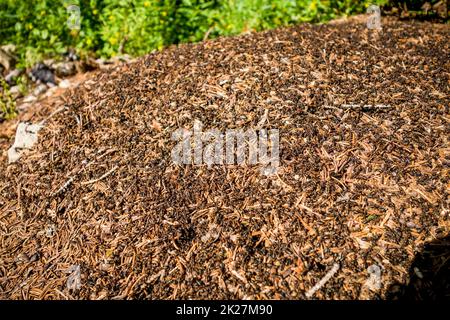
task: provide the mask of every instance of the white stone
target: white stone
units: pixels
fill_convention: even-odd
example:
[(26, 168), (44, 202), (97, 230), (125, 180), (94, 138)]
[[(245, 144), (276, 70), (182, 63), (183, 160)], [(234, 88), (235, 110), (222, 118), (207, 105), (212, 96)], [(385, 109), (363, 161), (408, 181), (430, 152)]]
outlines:
[(13, 145), (8, 151), (8, 159), (9, 163), (13, 163), (19, 160), (25, 150), (29, 150), (34, 146), (38, 139), (37, 133), (43, 126), (39, 124), (33, 124), (22, 122), (18, 126), (16, 132), (15, 140)]

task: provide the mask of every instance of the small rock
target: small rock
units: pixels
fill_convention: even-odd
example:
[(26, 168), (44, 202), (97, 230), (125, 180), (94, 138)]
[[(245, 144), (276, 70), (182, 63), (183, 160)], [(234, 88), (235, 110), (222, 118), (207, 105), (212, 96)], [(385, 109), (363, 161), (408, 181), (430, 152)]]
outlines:
[(15, 100), (23, 96), (22, 91), (21, 93), (20, 87), (16, 85), (17, 86), (12, 86), (9, 90), (11, 95), (14, 100)]
[(37, 99), (38, 98), (33, 95), (29, 95), (25, 97), (22, 102), (26, 104), (29, 103), (33, 102), (37, 100)]
[(39, 257), (39, 253), (36, 253), (34, 254), (30, 257), (29, 262), (34, 262), (38, 260), (40, 256)]
[(419, 268), (415, 267), (414, 270), (414, 272), (419, 279), (423, 279), (423, 275)]
[(55, 93), (58, 88), (57, 86), (50, 86), (50, 88), (45, 92), (45, 96), (48, 97), (49, 97), (55, 94)]
[(94, 70), (99, 68), (100, 67), (98, 63), (97, 63), (95, 59), (88, 57), (87, 58), (81, 61), (79, 65), (81, 72), (86, 72)]
[(4, 47), (1, 47), (0, 50), (0, 65), (2, 65), (6, 71), (11, 70), (14, 66), (16, 62), (16, 58), (11, 54), (4, 49)]
[(13, 44), (6, 44), (8, 45), (4, 45), (0, 47), (0, 49), (6, 52), (11, 55), (14, 55), (16, 51), (16, 46)]
[(108, 63), (107, 62), (106, 60), (102, 58), (99, 58), (94, 61), (99, 65), (103, 65)]
[(56, 64), (55, 65), (55, 71), (57, 76), (60, 77), (66, 77), (74, 75), (77, 71), (75, 63), (70, 61), (68, 62), (60, 62)]
[(25, 263), (29, 262), (30, 258), (29, 257), (26, 253), (20, 253), (20, 254), (16, 256), (15, 261), (16, 262), (23, 263)]
[(16, 108), (19, 113), (22, 112), (23, 112), (29, 109), (32, 104), (30, 103), (23, 103), (23, 99), (22, 102), (17, 104), (16, 107)]
[(66, 61), (78, 61), (79, 59), (79, 57), (76, 53), (74, 49), (69, 49), (68, 51), (63, 54), (63, 57), (64, 55)]
[(350, 195), (348, 192), (344, 194), (345, 195), (339, 196), (336, 200), (337, 202), (346, 201), (348, 201), (350, 199)]
[(99, 68), (104, 70), (107, 69), (113, 64), (112, 61), (110, 61), (100, 58), (99, 58), (95, 60), (95, 62), (98, 66)]
[(36, 82), (39, 81), (43, 83), (51, 83), (56, 85), (55, 76), (53, 72), (50, 67), (45, 64), (41, 63), (38, 63), (32, 70), (30, 74), (31, 79)]
[(43, 64), (47, 66), (52, 69), (54, 69), (55, 64), (55, 60), (53, 59), (45, 59), (47, 60), (43, 60)]
[(111, 58), (111, 61), (114, 63), (128, 63), (132, 61), (132, 57), (126, 54), (125, 54), (123, 55), (117, 55)]
[(44, 84), (40, 84), (34, 89), (33, 94), (33, 95), (37, 97), (38, 96), (44, 93), (48, 89), (47, 85)]
[(5, 80), (9, 85), (15, 83), (16, 78), (20, 76), (22, 72), (22, 70), (18, 69), (14, 69), (6, 75)]

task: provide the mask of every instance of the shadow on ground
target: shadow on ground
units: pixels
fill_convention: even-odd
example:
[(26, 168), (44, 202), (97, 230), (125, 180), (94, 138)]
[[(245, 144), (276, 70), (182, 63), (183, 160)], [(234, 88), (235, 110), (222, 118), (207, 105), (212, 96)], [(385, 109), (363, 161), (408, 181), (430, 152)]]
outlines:
[(445, 300), (450, 301), (450, 234), (445, 237), (426, 244), (421, 252), (417, 254), (409, 271), (409, 283), (405, 285), (401, 284), (393, 284), (390, 288), (388, 292), (387, 298), (393, 300)]

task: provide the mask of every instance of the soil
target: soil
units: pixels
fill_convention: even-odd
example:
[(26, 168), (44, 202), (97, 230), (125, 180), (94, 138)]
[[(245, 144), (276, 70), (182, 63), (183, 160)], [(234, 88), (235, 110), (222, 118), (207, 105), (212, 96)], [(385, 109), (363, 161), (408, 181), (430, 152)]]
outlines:
[[(33, 114), (32, 121), (36, 123), (58, 108), (65, 107), (48, 119), (39, 136), (39, 145), (16, 163), (7, 165), (6, 151), (14, 139), (4, 133), (0, 161), (0, 299), (307, 299), (307, 294), (333, 267), (336, 271), (324, 285), (311, 295), (311, 299), (371, 299), (388, 298), (393, 284), (408, 284), (411, 264), (426, 243), (449, 235), (449, 166), (450, 162), (449, 89), (450, 82), (449, 25), (382, 19), (383, 30), (368, 30), (364, 22), (354, 20), (331, 24), (298, 26), (172, 47), (95, 75)], [(194, 120), (201, 120), (207, 129), (255, 128), (266, 113), (265, 128), (280, 130), (280, 166), (277, 176), (263, 176), (258, 165), (175, 165), (171, 160), (172, 134), (179, 127), (192, 128)], [(380, 269), (380, 287), (366, 285), (374, 265)], [(75, 266), (80, 266), (80, 286), (66, 286), (73, 283)]]

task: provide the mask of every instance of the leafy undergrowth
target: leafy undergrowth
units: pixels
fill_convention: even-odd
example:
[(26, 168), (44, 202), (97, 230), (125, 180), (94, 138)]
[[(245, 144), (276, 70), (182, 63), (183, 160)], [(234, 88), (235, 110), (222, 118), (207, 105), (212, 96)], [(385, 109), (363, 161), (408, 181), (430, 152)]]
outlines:
[(14, 118), (17, 114), (15, 106), (15, 101), (12, 96), (9, 90), (9, 86), (8, 85), (4, 79), (0, 78), (0, 122)]
[[(19, 61), (22, 66), (30, 66), (48, 56), (62, 53), (69, 47), (76, 48), (78, 52), (91, 53), (108, 58), (120, 52), (135, 55), (141, 55), (173, 44), (200, 41), (206, 37), (213, 38), (220, 36), (234, 35), (249, 31), (258, 31), (305, 22), (324, 22), (339, 17), (364, 12), (369, 4), (386, 4), (386, 0), (359, 1), (353, 0), (330, 0), (326, 1), (312, 0), (185, 0), (181, 1), (169, 0), (160, 1), (154, 0), (110, 0), (36, 1), (32, 3), (28, 1), (5, 0), (0, 3), (0, 45), (10, 43), (17, 44), (19, 51)], [(72, 14), (68, 9), (70, 5), (78, 5), (80, 12), (80, 28), (71, 30), (67, 23)]]

